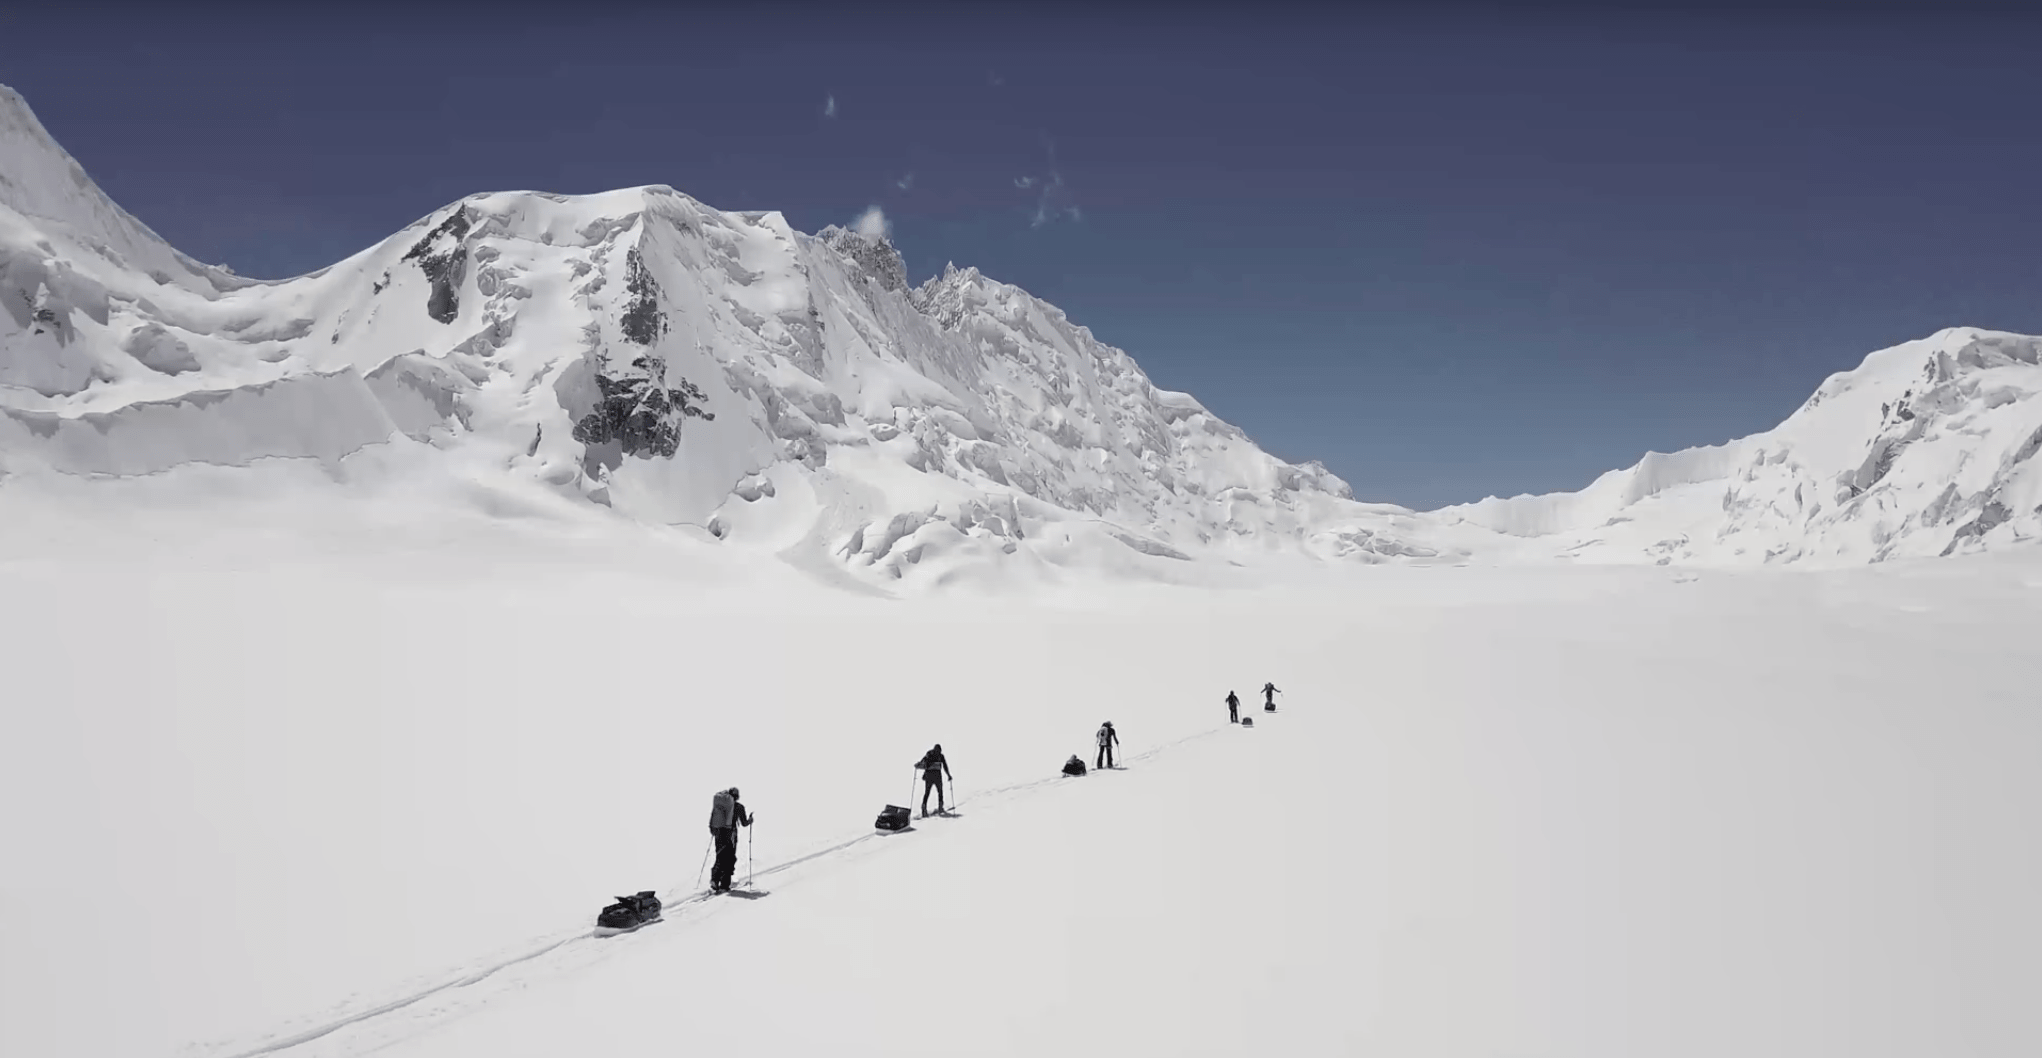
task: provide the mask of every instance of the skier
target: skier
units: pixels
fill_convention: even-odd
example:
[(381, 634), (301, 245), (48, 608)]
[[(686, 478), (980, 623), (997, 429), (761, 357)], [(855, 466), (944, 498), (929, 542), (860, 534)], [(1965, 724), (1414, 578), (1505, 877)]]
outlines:
[(1239, 723), (1239, 700), (1234, 691), (1230, 690), (1225, 700), (1228, 706), (1230, 723)]
[(1098, 755), (1094, 767), (1113, 768), (1113, 747), (1119, 740), (1112, 722), (1109, 720), (1104, 722), (1095, 737), (1098, 747)]
[(1262, 692), (1265, 696), (1265, 712), (1271, 712), (1275, 711), (1274, 696), (1282, 692), (1270, 682), (1266, 682)]
[(948, 764), (940, 744), (936, 744), (914, 765), (923, 772), (924, 790), (921, 803), (921, 817), (928, 816), (927, 803), (930, 791), (934, 789), (938, 802), (938, 815), (945, 811), (943, 780), (949, 777)]
[(736, 864), (737, 847), (736, 827), (740, 825), (751, 826), (755, 819), (739, 801), (739, 788), (733, 787), (713, 795), (709, 827), (715, 846), (715, 860), (711, 873), (711, 891), (719, 894), (730, 891)]

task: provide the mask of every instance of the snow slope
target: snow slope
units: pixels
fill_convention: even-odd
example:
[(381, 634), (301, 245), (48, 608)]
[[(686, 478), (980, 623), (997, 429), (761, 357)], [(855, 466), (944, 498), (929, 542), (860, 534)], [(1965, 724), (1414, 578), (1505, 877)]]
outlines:
[[(898, 599), (825, 589), (781, 561), (641, 528), (556, 492), (495, 496), (489, 515), (449, 479), (330, 481), (315, 463), (187, 468), (125, 481), (36, 480), (0, 492), (0, 661), (11, 703), (0, 715), (0, 819), (12, 851), (0, 895), (0, 1053), (47, 1055), (252, 1053), (445, 984), (431, 995), (272, 1053), (291, 1055), (637, 1053), (678, 1047), (853, 1055), (899, 1049), (901, 1019), (967, 1053), (1337, 1053), (2028, 1054), (2042, 1039), (2032, 1011), (2042, 846), (2025, 816), (2037, 798), (2034, 628), (2042, 585), (2034, 551), (1806, 573), (1687, 573), (1646, 566), (1403, 569), (1296, 563), (1208, 586), (1111, 583)], [(754, 855), (762, 869), (826, 853), (765, 877), (765, 901), (699, 906), (615, 946), (577, 940), (613, 892), (695, 890), (709, 791), (736, 783), (760, 816)], [(962, 817), (838, 849), (909, 792), (910, 761), (942, 740), (966, 797)], [(1063, 782), (1055, 768), (1112, 718), (1139, 759), (1128, 771)], [(1271, 678), (1288, 693), (1252, 732), (1224, 729), (1222, 695)]]

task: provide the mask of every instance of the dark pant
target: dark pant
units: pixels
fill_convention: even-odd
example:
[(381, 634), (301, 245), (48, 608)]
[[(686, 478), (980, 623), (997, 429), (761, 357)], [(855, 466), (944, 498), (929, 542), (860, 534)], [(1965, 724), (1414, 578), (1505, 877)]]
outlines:
[(925, 816), (928, 811), (928, 801), (931, 790), (935, 792), (938, 804), (938, 813), (944, 811), (944, 796), (941, 773), (925, 773), (923, 778), (924, 784), (924, 791), (921, 802), (921, 811)]
[(735, 870), (737, 854), (736, 828), (732, 827), (711, 828), (715, 846), (715, 860), (711, 872), (711, 889), (717, 891), (730, 889)]
[(1230, 722), (1238, 722), (1238, 702), (1230, 702), (1228, 707)]
[(1109, 768), (1113, 766), (1113, 758), (1112, 745), (1109, 743), (1100, 745), (1095, 766)]

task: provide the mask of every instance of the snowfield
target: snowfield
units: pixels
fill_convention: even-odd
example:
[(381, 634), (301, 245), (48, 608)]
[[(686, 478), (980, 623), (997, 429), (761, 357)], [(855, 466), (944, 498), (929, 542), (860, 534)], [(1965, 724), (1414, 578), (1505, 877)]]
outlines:
[[(197, 467), (145, 479), (0, 490), (9, 693), (0, 787), (11, 848), (0, 949), (6, 1054), (541, 1055), (745, 1047), (756, 1053), (891, 1053), (912, 1032), (969, 1053), (1412, 1053), (2021, 1055), (2036, 1049), (2042, 841), (2034, 827), (2042, 564), (2028, 551), (1823, 572), (1264, 566), (1252, 586), (1089, 583), (902, 600), (827, 588), (773, 559), (734, 563), (714, 540), (616, 531), (616, 520), (568, 504), (511, 517), (468, 513), (424, 482), (369, 503), (299, 463), (256, 469), (287, 502), (246, 494), (248, 471)], [(619, 939), (584, 939), (611, 894), (654, 887), (676, 903), (697, 891), (710, 792), (735, 783), (759, 817), (752, 850), (762, 875), (765, 900), (677, 906), (667, 922)], [(964, 813), (863, 842), (879, 806), (906, 798), (916, 756), (939, 740), (953, 757)], [(1061, 780), (1056, 769), (1107, 718), (1124, 732), (1129, 770)], [(1270, 679), (1287, 692), (1252, 731), (1227, 727), (1220, 698)], [(274, 1052), (262, 1050), (438, 987), (431, 995)]]
[[(1960, 327), (1872, 354), (1771, 431), (1614, 470), (1577, 494), (1497, 499), (1427, 513), (1360, 501), (1322, 465), (1284, 463), (1026, 291), (955, 266), (916, 287), (885, 240), (712, 208), (669, 188), (476, 194), (315, 275), (263, 283), (189, 260), (107, 199), (10, 90), (0, 87), (0, 918), (0, 1055), (37, 1056), (892, 1054), (917, 1046), (967, 1054), (2033, 1055), (2042, 1052), (2042, 777), (2038, 777), (2042, 489), (2042, 339)], [(740, 867), (772, 895), (751, 902), (701, 896), (709, 796), (735, 783), (759, 818)], [(950, 752), (963, 810), (883, 837), (872, 817), (910, 797), (911, 764), (935, 741)], [(650, 887), (669, 901), (668, 921), (620, 938), (589, 936), (610, 897)], [(1122, 730), (1127, 770), (1059, 778), (1106, 718)], [(1229, 688), (1249, 702), (1250, 729), (1224, 723)], [(1253, 693), (1267, 679), (1286, 691), (1272, 716)]]

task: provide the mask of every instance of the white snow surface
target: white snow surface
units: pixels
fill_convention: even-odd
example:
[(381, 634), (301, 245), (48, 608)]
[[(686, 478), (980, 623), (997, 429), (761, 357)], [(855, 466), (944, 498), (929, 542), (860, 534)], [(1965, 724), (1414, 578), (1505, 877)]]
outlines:
[[(775, 557), (641, 527), (555, 492), (482, 501), (447, 478), (333, 480), (315, 463), (190, 467), (115, 482), (52, 478), (0, 489), (1, 820), (11, 850), (0, 898), (0, 1054), (224, 1056), (897, 1053), (904, 1029), (971, 1054), (1534, 1053), (1581, 1055), (2031, 1055), (2040, 1045), (2042, 833), (2034, 827), (2042, 555), (2033, 549), (1833, 570), (1684, 571), (1649, 566), (1352, 567), (1298, 559), (1197, 584), (1029, 583), (899, 598), (829, 589)], [(710, 792), (735, 783), (759, 817), (750, 848), (763, 901), (696, 901)], [(895, 837), (867, 837), (880, 806), (908, 799), (914, 759), (938, 740), (953, 760), (964, 812)], [(591, 939), (592, 916), (613, 895), (649, 887), (673, 904), (668, 922), (622, 938)], [(1056, 770), (1108, 718), (1122, 730), (1129, 769), (1065, 781)], [(1228, 727), (1220, 697), (1270, 680), (1286, 693), (1251, 731)]]
[[(956, 267), (913, 289), (896, 252), (868, 229), (797, 233), (776, 213), (723, 213), (662, 185), (575, 197), (523, 191), (469, 196), (327, 270), (284, 282), (251, 282), (187, 259), (105, 197), (10, 89), (0, 89), (0, 474), (142, 475), (189, 463), (241, 466), (276, 457), (334, 460), (403, 435), (422, 443), (412, 454), (510, 483), (532, 482), (652, 526), (698, 525), (734, 545), (770, 549), (817, 575), (894, 591), (1037, 574), (1042, 564), (1075, 561), (1145, 579), (1184, 576), (1171, 566), (1284, 553), (1370, 563), (1468, 560), (1741, 564), (1846, 563), (2005, 546), (2042, 532), (2042, 371), (2036, 338), (1957, 328), (1883, 351), (1830, 381), (1779, 428), (1721, 446), (1648, 457), (1575, 493), (1482, 502), (1429, 513), (1360, 502), (1323, 465), (1282, 463), (1187, 395), (1156, 389), (1132, 359), (1023, 290)], [(577, 440), (576, 427), (616, 382), (650, 391), (695, 386), (701, 417), (651, 412), (679, 440), (675, 449)]]
[[(919, 1044), (971, 1054), (2042, 1054), (2042, 840), (2034, 634), (2042, 592), (2038, 481), (2038, 339), (1959, 328), (1871, 355), (1770, 432), (1613, 471), (1583, 491), (1418, 512), (1359, 501), (1320, 465), (1287, 465), (1027, 292), (957, 268), (916, 289), (884, 238), (713, 209), (663, 186), (572, 198), (524, 191), (472, 196), (313, 276), (261, 283), (188, 260), (105, 197), (10, 90), (0, 89), (0, 825), (0, 1055), (230, 1055), (889, 1054)], [(709, 793), (744, 788), (761, 901), (698, 898)], [(963, 814), (878, 838), (871, 817), (907, 797), (911, 762), (935, 740), (951, 753)], [(648, 887), (669, 898), (669, 921), (623, 938), (588, 936), (603, 902)], [(1109, 717), (1125, 735), (1129, 769), (1063, 780), (1056, 770)], [(1273, 680), (1287, 693), (1247, 731), (1225, 724), (1222, 696)], [(620, 392), (639, 419), (588, 441), (576, 429)]]

